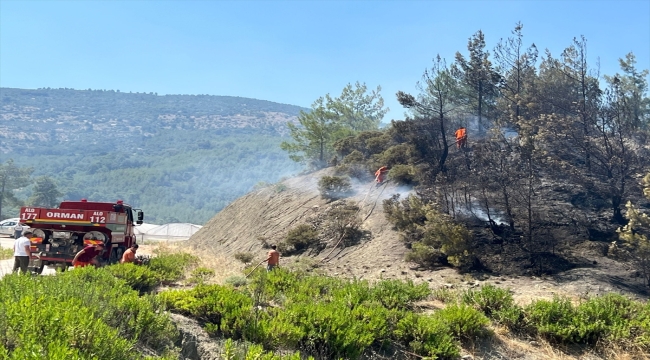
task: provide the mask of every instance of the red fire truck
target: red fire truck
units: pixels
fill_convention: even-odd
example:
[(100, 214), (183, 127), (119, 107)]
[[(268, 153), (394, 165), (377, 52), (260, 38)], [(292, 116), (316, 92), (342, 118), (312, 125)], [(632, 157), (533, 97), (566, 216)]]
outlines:
[(143, 223), (144, 213), (139, 209), (135, 209), (119, 200), (114, 203), (106, 202), (93, 202), (82, 199), (78, 201), (64, 201), (55, 209), (32, 207), (22, 207), (20, 213), (21, 221), (30, 227), (33, 232), (31, 240), (32, 259), (31, 264), (35, 272), (41, 273), (45, 265), (58, 266), (65, 270), (71, 264), (74, 257), (84, 246), (101, 242), (105, 244), (101, 260), (105, 263), (113, 263), (119, 261), (124, 251), (136, 242), (134, 226)]

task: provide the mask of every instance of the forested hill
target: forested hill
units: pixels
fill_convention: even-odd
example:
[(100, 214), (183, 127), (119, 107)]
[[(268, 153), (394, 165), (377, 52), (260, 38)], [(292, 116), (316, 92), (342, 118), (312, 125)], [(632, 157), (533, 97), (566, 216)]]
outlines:
[[(295, 121), (302, 107), (240, 97), (199, 95), (164, 95), (97, 90), (0, 88), (0, 165), (11, 159), (20, 167), (34, 167), (32, 177), (49, 176), (55, 181), (64, 199), (88, 198), (111, 201), (119, 198), (145, 210), (149, 222), (184, 222), (203, 223), (231, 201), (245, 193), (259, 182), (274, 182), (297, 171), (297, 167), (278, 146), (288, 132), (286, 123)], [(10, 203), (5, 198), (2, 217), (12, 216), (21, 204), (26, 202), (32, 191), (29, 186), (15, 191), (16, 202)]]

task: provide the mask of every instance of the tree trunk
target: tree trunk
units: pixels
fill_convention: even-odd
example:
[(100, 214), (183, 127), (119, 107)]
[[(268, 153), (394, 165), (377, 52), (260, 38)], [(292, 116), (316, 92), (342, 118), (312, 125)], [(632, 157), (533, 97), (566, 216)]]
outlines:
[(482, 81), (479, 81), (478, 96), (478, 133), (482, 135), (483, 134), (482, 113), (482, 97), (483, 93), (482, 88)]
[(440, 130), (442, 138), (443, 148), (443, 152), (440, 158), (439, 164), (439, 168), (441, 172), (445, 172), (445, 163), (448, 156), (448, 151), (449, 153), (448, 147), (449, 147), (447, 143), (446, 138), (444, 122), (444, 114), (443, 109), (442, 102), (441, 102), (439, 110)]

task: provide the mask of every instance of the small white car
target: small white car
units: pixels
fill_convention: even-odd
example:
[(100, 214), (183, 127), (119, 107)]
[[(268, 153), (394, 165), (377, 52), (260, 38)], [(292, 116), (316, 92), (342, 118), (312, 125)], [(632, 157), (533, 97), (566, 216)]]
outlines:
[[(0, 234), (9, 235), (13, 237), (14, 233), (14, 229), (15, 227), (18, 223), (20, 219), (18, 218), (9, 218), (11, 219), (7, 219), (0, 221)], [(23, 231), (29, 228), (28, 226), (24, 225), (23, 226)]]

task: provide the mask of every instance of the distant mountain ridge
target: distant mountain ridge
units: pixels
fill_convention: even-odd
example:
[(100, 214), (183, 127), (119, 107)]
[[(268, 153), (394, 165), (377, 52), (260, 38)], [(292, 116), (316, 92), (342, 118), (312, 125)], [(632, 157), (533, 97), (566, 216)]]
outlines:
[[(261, 183), (273, 183), (300, 170), (300, 166), (289, 159), (279, 145), (288, 135), (287, 123), (296, 121), (302, 107), (240, 97), (200, 95), (164, 95), (97, 90), (0, 88), (0, 164), (12, 158), (20, 167), (33, 167), (33, 177), (44, 175), (54, 178), (65, 199), (87, 198), (98, 201), (113, 201), (120, 199), (145, 210), (147, 221), (152, 223), (181, 222), (203, 223), (232, 201)], [(4, 203), (3, 215), (16, 216), (20, 205)], [(15, 192), (17, 199), (25, 202), (31, 194), (31, 186)]]
[(216, 134), (233, 133), (251, 133), (283, 136), (287, 134), (286, 122), (295, 121), (301, 110), (308, 110), (298, 106), (240, 97), (204, 95), (159, 95), (152, 93), (125, 93), (120, 91), (59, 89), (42, 88), (34, 89), (0, 88), (0, 139), (4, 140), (0, 146), (0, 152), (8, 153), (12, 151), (13, 146), (25, 140), (42, 142), (87, 140), (90, 133), (99, 133), (102, 137), (127, 139), (152, 136), (162, 129), (211, 130)]

